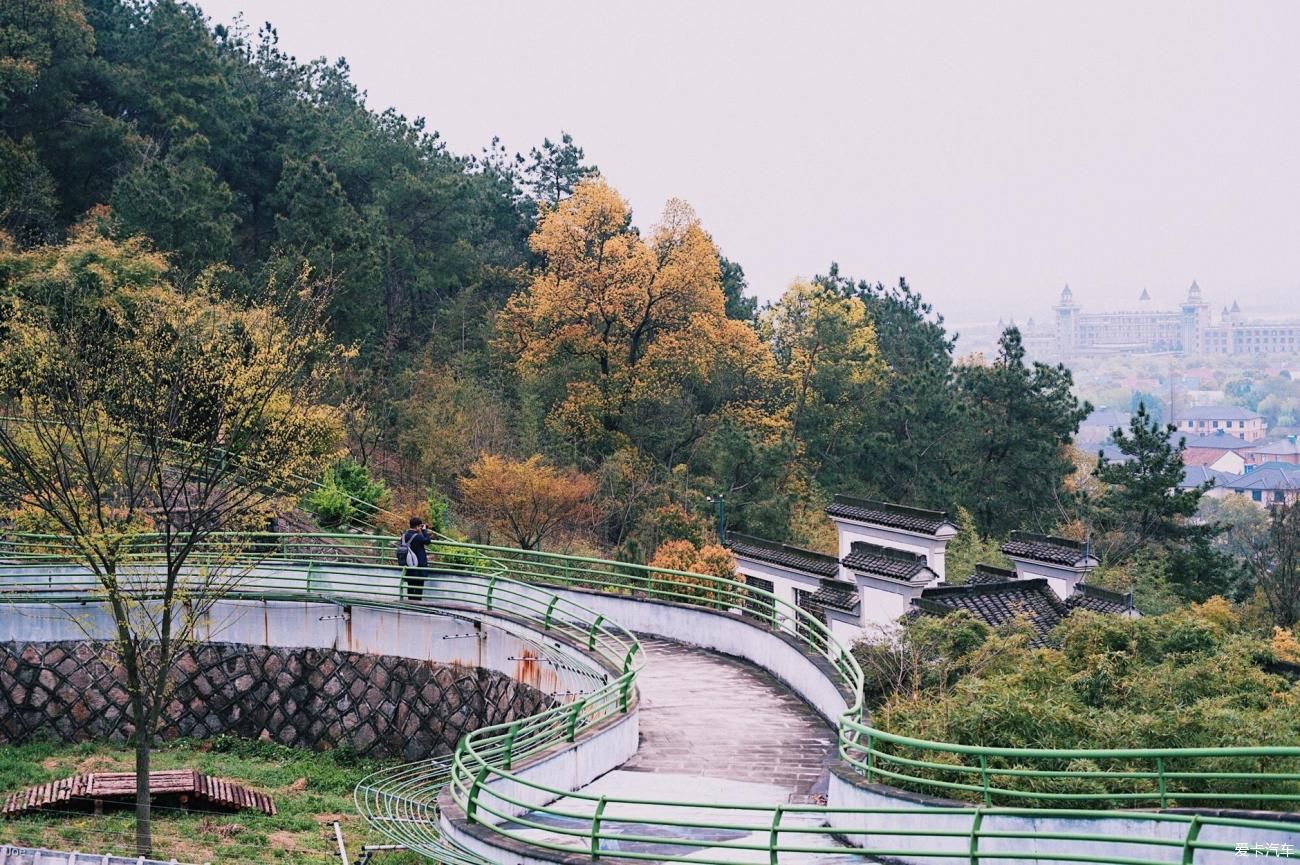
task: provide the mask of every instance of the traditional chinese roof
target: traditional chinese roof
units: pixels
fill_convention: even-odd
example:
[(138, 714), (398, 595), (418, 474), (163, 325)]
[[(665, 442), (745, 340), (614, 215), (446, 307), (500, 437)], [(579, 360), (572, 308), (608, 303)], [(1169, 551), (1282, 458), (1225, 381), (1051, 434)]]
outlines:
[(946, 512), (926, 510), (902, 505), (844, 495), (836, 495), (833, 502), (827, 509), (828, 515), (874, 525), (935, 536), (944, 526), (953, 526)]
[(1015, 570), (996, 567), (980, 563), (976, 565), (974, 573), (970, 576), (964, 585), (983, 585), (993, 583), (1003, 583), (1017, 578)]
[(928, 570), (927, 560), (924, 555), (897, 550), (863, 542), (854, 542), (849, 553), (843, 560), (844, 566), (854, 571), (905, 581), (909, 581), (924, 571)]
[(837, 575), (839, 571), (839, 560), (834, 556), (732, 532), (728, 532), (726, 544), (737, 555), (817, 576), (830, 577)]
[(1075, 585), (1075, 592), (1064, 602), (1069, 610), (1082, 609), (1100, 613), (1125, 614), (1134, 610), (1133, 597), (1132, 593), (1120, 593), (1083, 583)]
[(821, 587), (813, 594), (811, 599), (814, 604), (819, 604), (824, 608), (853, 613), (859, 609), (861, 601), (860, 593), (855, 585), (840, 580), (822, 580)]
[(1018, 558), (1050, 564), (1077, 567), (1088, 563), (1090, 557), (1084, 543), (1069, 539), (1026, 532), (1012, 531), (1010, 540), (1001, 547), (1001, 552), (1011, 558)]
[(1030, 644), (1033, 648), (1048, 645), (1047, 635), (1069, 612), (1067, 605), (1057, 597), (1045, 578), (1031, 578), (984, 584), (924, 589), (920, 598), (913, 600), (913, 606), (923, 614), (946, 615), (958, 610), (964, 610), (992, 627), (999, 627), (1019, 619), (1026, 619), (1036, 632)]

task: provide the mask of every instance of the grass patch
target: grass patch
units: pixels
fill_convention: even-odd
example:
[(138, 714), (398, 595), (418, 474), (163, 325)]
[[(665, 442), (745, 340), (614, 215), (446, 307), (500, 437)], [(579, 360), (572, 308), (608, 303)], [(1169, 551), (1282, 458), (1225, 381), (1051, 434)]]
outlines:
[[(331, 823), (340, 821), (351, 859), (358, 858), (361, 845), (385, 843), (355, 812), (352, 794), (357, 781), (386, 763), (360, 758), (347, 749), (317, 753), (228, 736), (201, 741), (183, 740), (162, 746), (153, 753), (153, 770), (191, 768), (271, 794), (280, 813), (272, 817), (255, 812), (219, 814), (155, 808), (153, 825), (154, 857), (190, 863), (279, 863), (297, 865), (339, 862)], [(110, 812), (98, 817), (87, 814), (41, 813), (0, 821), (0, 842), (27, 846), (131, 856), (134, 851), (134, 814), (128, 810)], [(101, 743), (64, 744), (33, 743), (0, 748), (0, 795), (74, 774), (98, 771), (131, 771), (135, 760), (132, 749)], [(412, 852), (380, 854), (380, 865), (412, 865), (426, 861)]]

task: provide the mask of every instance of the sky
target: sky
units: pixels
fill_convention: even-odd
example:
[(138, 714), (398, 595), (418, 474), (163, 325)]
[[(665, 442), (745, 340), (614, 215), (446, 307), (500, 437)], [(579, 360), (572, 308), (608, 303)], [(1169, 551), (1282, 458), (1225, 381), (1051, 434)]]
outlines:
[(821, 273), (835, 260), (845, 274), (892, 283), (902, 275), (953, 323), (1046, 314), (1067, 282), (1084, 309), (1133, 308), (1144, 287), (1158, 309), (1175, 307), (1195, 278), (1214, 308), (1237, 300), (1249, 312), (1300, 312), (1300, 7), (1290, 0), (1139, 2), (730, 2), (726, 0), (569, 2), (473, 0), (198, 0), (215, 24), (242, 12), (250, 26), (273, 22), (284, 49), (299, 59), (346, 57), (371, 106), (426, 118), (456, 152), (476, 152), (497, 135), (513, 153), (567, 130), (631, 204), (638, 225), (653, 225), (669, 197), (690, 202), (725, 255), (744, 266), (752, 293), (771, 301), (793, 280)]

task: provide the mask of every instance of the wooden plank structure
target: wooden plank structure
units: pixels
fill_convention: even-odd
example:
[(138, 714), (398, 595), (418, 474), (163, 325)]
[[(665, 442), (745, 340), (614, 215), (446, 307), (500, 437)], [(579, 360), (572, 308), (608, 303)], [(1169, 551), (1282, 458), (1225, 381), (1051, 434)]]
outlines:
[[(136, 793), (136, 774), (132, 772), (101, 772), (73, 776), (33, 787), (8, 796), (0, 810), (0, 816), (14, 816), (28, 811), (64, 807), (92, 806), (97, 813), (105, 804), (128, 805), (133, 804)], [(214, 810), (257, 810), (269, 815), (277, 814), (276, 806), (269, 795), (252, 791), (233, 781), (211, 777), (192, 769), (152, 771), (149, 778), (151, 796), (181, 805)]]

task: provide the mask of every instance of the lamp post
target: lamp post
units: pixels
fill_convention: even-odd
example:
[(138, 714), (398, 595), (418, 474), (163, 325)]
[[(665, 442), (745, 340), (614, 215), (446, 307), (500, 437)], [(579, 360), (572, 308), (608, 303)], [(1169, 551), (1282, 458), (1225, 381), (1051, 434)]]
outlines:
[(725, 543), (726, 535), (725, 495), (721, 493), (717, 493), (719, 494), (707, 496), (706, 500), (710, 503), (715, 505), (717, 516), (717, 530), (719, 543)]

